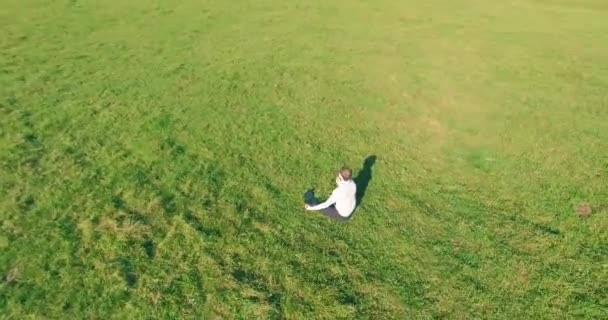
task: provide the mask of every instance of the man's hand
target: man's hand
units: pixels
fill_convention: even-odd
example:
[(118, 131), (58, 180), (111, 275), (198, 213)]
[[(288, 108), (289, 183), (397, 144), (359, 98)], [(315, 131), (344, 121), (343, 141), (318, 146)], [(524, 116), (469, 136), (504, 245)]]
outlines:
[(305, 203), (304, 207), (307, 211), (310, 207), (310, 205), (306, 204)]

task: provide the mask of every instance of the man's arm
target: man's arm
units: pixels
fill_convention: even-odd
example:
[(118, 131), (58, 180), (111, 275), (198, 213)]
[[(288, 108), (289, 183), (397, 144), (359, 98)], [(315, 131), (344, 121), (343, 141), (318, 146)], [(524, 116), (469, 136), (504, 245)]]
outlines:
[(324, 209), (336, 203), (336, 194), (337, 194), (336, 190), (335, 190), (328, 199), (324, 202), (320, 204), (313, 206), (309, 206), (305, 209), (312, 211), (316, 211)]

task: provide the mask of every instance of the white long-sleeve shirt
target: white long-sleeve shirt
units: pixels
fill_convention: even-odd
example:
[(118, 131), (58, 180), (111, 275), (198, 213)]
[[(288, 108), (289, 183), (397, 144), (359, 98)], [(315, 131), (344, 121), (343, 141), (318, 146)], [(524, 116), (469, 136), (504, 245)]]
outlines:
[(355, 209), (356, 205), (356, 185), (352, 179), (348, 181), (340, 181), (336, 189), (335, 188), (330, 197), (324, 202), (320, 204), (313, 206), (308, 207), (308, 210), (321, 210), (331, 206), (335, 204), (335, 206), (339, 214), (344, 217), (349, 217)]

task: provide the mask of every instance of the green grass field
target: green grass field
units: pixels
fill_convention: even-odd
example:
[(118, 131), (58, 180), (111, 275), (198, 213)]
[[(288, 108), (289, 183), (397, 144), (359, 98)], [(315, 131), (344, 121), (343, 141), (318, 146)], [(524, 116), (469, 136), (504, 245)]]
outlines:
[[(608, 4), (603, 0), (476, 0), (194, 1), (0, 0), (0, 319), (21, 319), (606, 319), (608, 314)], [(302, 192), (313, 186), (321, 194), (331, 193), (335, 171), (345, 163), (359, 173), (366, 158), (376, 156), (363, 201), (350, 222), (343, 225), (302, 209)], [(584, 202), (592, 206), (591, 216), (580, 218), (575, 209)]]

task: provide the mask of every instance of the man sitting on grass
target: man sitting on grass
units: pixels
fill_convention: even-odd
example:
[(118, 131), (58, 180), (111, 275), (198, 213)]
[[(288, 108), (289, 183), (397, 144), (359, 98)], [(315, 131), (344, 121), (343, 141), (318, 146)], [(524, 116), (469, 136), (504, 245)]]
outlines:
[(330, 197), (324, 202), (319, 204), (314, 195), (312, 190), (307, 191), (304, 196), (305, 209), (311, 211), (319, 211), (330, 218), (342, 221), (348, 220), (356, 206), (356, 192), (357, 188), (355, 183), (352, 179), (352, 170), (348, 168), (344, 167), (339, 171), (336, 181), (337, 187), (332, 193)]

